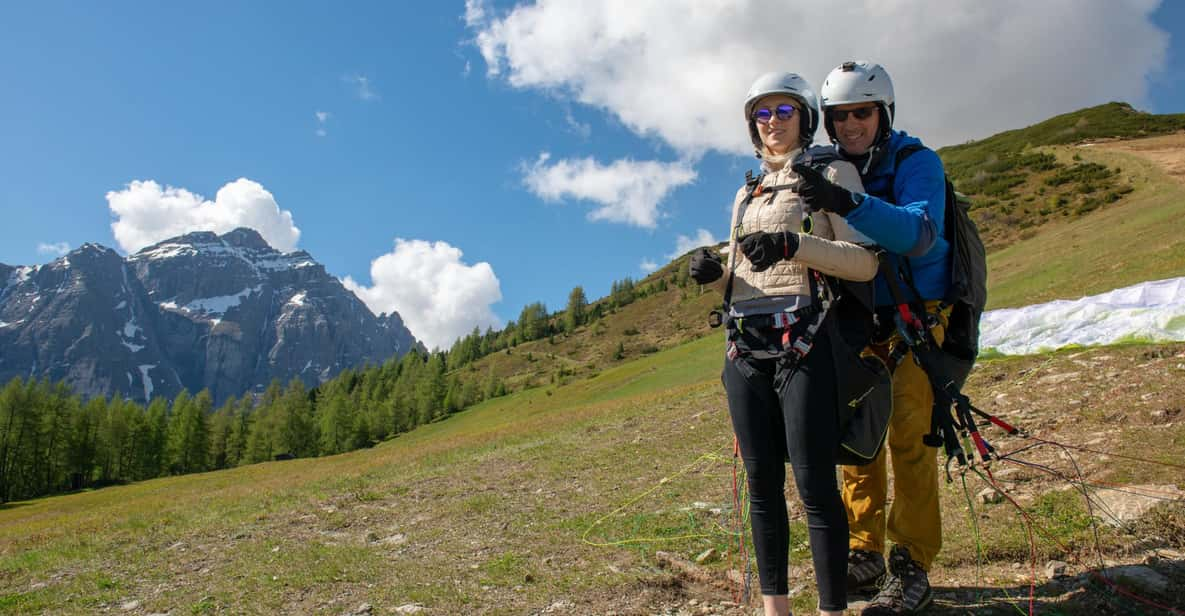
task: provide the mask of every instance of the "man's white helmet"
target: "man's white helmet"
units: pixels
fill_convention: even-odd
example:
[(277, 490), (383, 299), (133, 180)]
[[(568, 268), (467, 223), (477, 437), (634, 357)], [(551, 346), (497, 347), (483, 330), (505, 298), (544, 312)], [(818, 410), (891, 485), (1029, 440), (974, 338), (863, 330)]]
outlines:
[[(822, 107), (824, 114), (830, 107), (852, 103), (877, 102), (881, 112), (880, 128), (882, 137), (886, 137), (891, 130), (895, 113), (895, 102), (893, 85), (888, 73), (881, 65), (864, 61), (849, 61), (832, 70), (827, 76), (821, 89)], [(832, 141), (836, 139), (833, 123), (825, 120), (825, 128)]]
[(800, 137), (805, 147), (812, 142), (819, 123), (819, 108), (817, 96), (806, 80), (794, 73), (784, 72), (769, 72), (758, 77), (749, 88), (744, 105), (744, 117), (749, 126), (750, 134), (759, 158), (763, 149), (761, 140), (751, 115), (756, 102), (763, 97), (773, 94), (783, 94), (798, 100), (803, 107), (800, 123)]

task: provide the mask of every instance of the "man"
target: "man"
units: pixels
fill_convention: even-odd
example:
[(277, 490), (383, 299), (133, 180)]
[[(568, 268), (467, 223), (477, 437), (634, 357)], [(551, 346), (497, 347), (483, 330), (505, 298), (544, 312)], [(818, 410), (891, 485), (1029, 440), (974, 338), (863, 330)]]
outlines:
[[(945, 174), (940, 158), (917, 139), (892, 128), (895, 109), (893, 87), (887, 71), (876, 63), (846, 62), (829, 73), (821, 91), (825, 127), (840, 154), (860, 170), (866, 194), (852, 193), (832, 184), (803, 165), (794, 167), (803, 177), (805, 198), (812, 207), (842, 214), (848, 223), (887, 251), (891, 270), (908, 273), (910, 282), (929, 313), (933, 313), (950, 286), (949, 244), (942, 235), (945, 201)], [(911, 614), (927, 608), (932, 598), (927, 572), (942, 545), (936, 451), (923, 443), (923, 436), (929, 432), (933, 395), (928, 377), (909, 355), (897, 365), (893, 379), (893, 413), (888, 440), (895, 480), (893, 503), (886, 520), (887, 478), (885, 450), (868, 466), (843, 466), (843, 494), (850, 525), (848, 589), (871, 588), (887, 574), (884, 556), (886, 535), (895, 544), (890, 551), (887, 578), (862, 615)], [(875, 280), (878, 321), (887, 336), (893, 327), (892, 296), (882, 274)], [(942, 344), (944, 315), (935, 315), (931, 330), (938, 344)], [(904, 157), (897, 153), (908, 147)]]

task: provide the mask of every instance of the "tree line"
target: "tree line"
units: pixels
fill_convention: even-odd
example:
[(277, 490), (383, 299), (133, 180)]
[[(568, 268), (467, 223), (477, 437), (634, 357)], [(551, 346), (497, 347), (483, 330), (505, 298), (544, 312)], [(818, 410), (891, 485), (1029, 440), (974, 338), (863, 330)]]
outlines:
[(490, 369), (483, 376), (471, 365), (481, 357), (530, 341), (569, 332), (639, 298), (668, 289), (665, 278), (641, 288), (628, 278), (613, 283), (610, 295), (590, 306), (581, 287), (572, 289), (566, 310), (550, 315), (542, 302), (531, 303), (502, 330), (477, 330), (455, 342), (449, 350), (423, 353), (414, 350), (382, 365), (347, 370), (310, 390), (297, 378), (285, 385), (275, 380), (262, 393), (230, 398), (216, 409), (207, 389), (193, 395), (183, 390), (173, 401), (157, 397), (145, 405), (118, 396), (83, 399), (63, 383), (15, 378), (0, 389), (0, 502), (38, 497), (61, 492), (165, 476), (227, 468), (279, 458), (331, 455), (372, 445), (485, 400), (507, 394), (507, 385)]

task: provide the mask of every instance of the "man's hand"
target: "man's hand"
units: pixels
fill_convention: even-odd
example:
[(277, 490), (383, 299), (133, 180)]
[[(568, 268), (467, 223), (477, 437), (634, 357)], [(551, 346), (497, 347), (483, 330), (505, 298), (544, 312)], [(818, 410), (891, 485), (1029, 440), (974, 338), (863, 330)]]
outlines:
[(738, 241), (740, 250), (751, 263), (751, 269), (756, 272), (764, 271), (780, 260), (792, 258), (797, 251), (799, 244), (799, 239), (797, 233), (789, 232), (774, 233), (756, 232), (741, 237)]
[(849, 191), (829, 181), (820, 173), (814, 169), (804, 164), (796, 164), (791, 169), (802, 178), (797, 191), (810, 209), (820, 211), (828, 211), (845, 217), (861, 203), (863, 195)]
[(708, 284), (720, 278), (723, 274), (723, 268), (721, 260), (716, 254), (706, 248), (701, 248), (692, 253), (689, 263), (689, 272), (691, 277), (699, 284)]

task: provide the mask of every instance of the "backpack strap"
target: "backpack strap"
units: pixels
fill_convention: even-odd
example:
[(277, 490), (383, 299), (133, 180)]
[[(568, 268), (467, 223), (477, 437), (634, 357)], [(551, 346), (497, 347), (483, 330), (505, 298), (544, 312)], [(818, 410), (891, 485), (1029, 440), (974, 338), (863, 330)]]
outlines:
[[(737, 221), (736, 226), (730, 231), (730, 251), (735, 251), (743, 213), (753, 198), (761, 193), (761, 183), (765, 174), (754, 176), (752, 170), (746, 172), (745, 180), (747, 191), (745, 197), (738, 206)], [(720, 317), (721, 321), (731, 311), (731, 300), (736, 267), (739, 263), (738, 255), (732, 254), (732, 267), (730, 268), (723, 297), (722, 312)]]
[(895, 181), (898, 170), (903, 161), (915, 153), (927, 149), (925, 146), (919, 143), (912, 143), (904, 146), (897, 151), (895, 155), (893, 173), (890, 178), (888, 194), (893, 198), (895, 205), (897, 199), (895, 192)]

